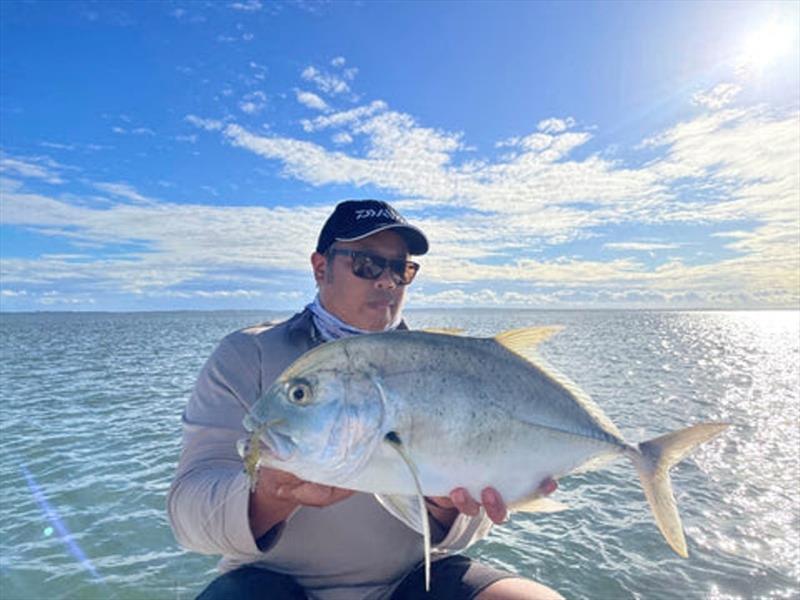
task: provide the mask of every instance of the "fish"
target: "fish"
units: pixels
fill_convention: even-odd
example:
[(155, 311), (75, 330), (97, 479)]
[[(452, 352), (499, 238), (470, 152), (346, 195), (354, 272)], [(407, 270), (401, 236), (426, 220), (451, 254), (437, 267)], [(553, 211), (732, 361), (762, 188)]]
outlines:
[(536, 348), (563, 328), (551, 326), (515, 329), (490, 337), (471, 337), (452, 331), (391, 331), (349, 337), (320, 345), (298, 358), (273, 383), (244, 416), (244, 428), (254, 435), (240, 450), (252, 478), (261, 465), (283, 470), (307, 481), (370, 493), (391, 513), (422, 533), (425, 548), (426, 590), (429, 586), (430, 534), (424, 497), (446, 496), (457, 487), (465, 487), (475, 499), (489, 485), (500, 493), (511, 511), (558, 511), (566, 506), (539, 494), (540, 483), (597, 467), (613, 458), (624, 457), (633, 462), (658, 527), (668, 545), (681, 557), (689, 556), (668, 470), (698, 445), (723, 432), (729, 423), (704, 422), (636, 444), (628, 443), (614, 424), (585, 392), (538, 357)]

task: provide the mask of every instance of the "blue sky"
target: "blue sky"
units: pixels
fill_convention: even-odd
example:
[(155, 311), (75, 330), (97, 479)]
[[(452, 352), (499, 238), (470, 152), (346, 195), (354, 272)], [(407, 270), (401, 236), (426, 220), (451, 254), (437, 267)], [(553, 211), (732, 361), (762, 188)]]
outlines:
[(4, 310), (290, 309), (306, 303), (314, 293), (308, 260), (321, 224), (337, 200), (378, 196), (390, 201), (428, 233), (433, 246), (410, 293), (410, 306), (778, 308), (800, 307), (800, 5), (795, 2), (561, 2), (275, 2), (236, 0), (213, 2), (1, 2), (0, 7), (0, 307)]

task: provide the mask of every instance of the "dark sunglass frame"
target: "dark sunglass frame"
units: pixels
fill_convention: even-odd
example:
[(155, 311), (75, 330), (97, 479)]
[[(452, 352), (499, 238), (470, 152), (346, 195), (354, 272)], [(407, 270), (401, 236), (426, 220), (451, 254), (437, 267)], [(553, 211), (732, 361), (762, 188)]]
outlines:
[(354, 275), (362, 279), (373, 280), (380, 278), (388, 266), (391, 271), (392, 277), (397, 285), (407, 285), (412, 282), (420, 267), (418, 263), (411, 261), (396, 259), (389, 259), (367, 251), (332, 248), (326, 253), (330, 257), (341, 255), (348, 256), (352, 259), (351, 268)]

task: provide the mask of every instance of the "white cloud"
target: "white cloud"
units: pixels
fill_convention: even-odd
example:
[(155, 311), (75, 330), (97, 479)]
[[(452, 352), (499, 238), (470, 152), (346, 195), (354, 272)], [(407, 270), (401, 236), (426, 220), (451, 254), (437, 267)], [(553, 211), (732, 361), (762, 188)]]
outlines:
[[(155, 132), (151, 129), (146, 127), (137, 127), (129, 129), (124, 128), (119, 126), (113, 126), (111, 129), (112, 132), (121, 135), (136, 135), (140, 136), (144, 135), (149, 136), (156, 136)], [(130, 119), (122, 119), (127, 121), (128, 123)]]
[(656, 250), (671, 249), (676, 249), (681, 247), (681, 244), (675, 243), (647, 242), (612, 242), (603, 244), (603, 248), (614, 250), (642, 251), (645, 252)]
[(378, 112), (385, 111), (388, 107), (385, 102), (378, 100), (367, 105), (361, 106), (347, 111), (343, 111), (317, 117), (312, 120), (303, 120), (301, 122), (305, 131), (310, 132), (332, 127), (341, 127), (361, 123), (365, 119), (373, 115)]
[(735, 238), (737, 239), (746, 238), (752, 235), (748, 232), (742, 231), (731, 231), (727, 232), (720, 232), (712, 233), (711, 237)]
[(267, 95), (261, 91), (254, 91), (245, 95), (239, 103), (239, 108), (244, 112), (251, 115), (261, 112), (266, 107), (267, 101)]
[[(342, 78), (330, 73), (320, 71), (312, 66), (307, 66), (300, 75), (304, 80), (313, 82), (323, 92), (330, 95), (335, 95), (349, 92), (350, 88), (347, 82)], [(345, 78), (352, 80), (357, 72), (357, 70), (347, 70), (345, 73)]]
[(153, 204), (157, 201), (146, 197), (137, 192), (133, 187), (125, 183), (97, 182), (92, 185), (98, 189), (107, 193), (139, 203), (146, 204)]
[[(342, 184), (384, 192), (430, 235), (433, 250), (424, 258), (419, 299), (436, 303), (551, 306), (602, 303), (657, 303), (673, 306), (708, 303), (793, 306), (800, 304), (800, 140), (796, 114), (776, 113), (761, 107), (712, 110), (678, 123), (644, 141), (649, 159), (645, 164), (626, 163), (589, 145), (597, 142), (571, 118), (539, 120), (535, 129), (497, 143), (509, 153), (501, 157), (481, 156), (467, 147), (463, 134), (424, 126), (412, 117), (377, 101), (345, 111), (334, 112), (301, 122), (308, 133), (332, 129), (328, 138), (313, 141), (250, 130), (226, 117), (226, 122), (189, 115), (184, 119), (196, 128), (219, 132), (225, 142), (279, 164), (284, 175), (315, 186)], [(103, 182), (93, 185), (111, 195), (110, 206), (95, 208), (82, 198), (30, 194), (17, 178), (59, 181), (59, 168), (40, 160), (14, 158), (0, 164), (13, 178), (4, 181), (2, 222), (99, 249), (125, 242), (140, 250), (123, 255), (96, 253), (80, 257), (57, 256), (3, 260), (3, 279), (20, 289), (64, 281), (101, 281), (105, 286), (136, 293), (180, 293), (202, 297), (199, 285), (216, 294), (213, 279), (227, 277), (225, 290), (257, 293), (261, 285), (288, 294), (309, 285), (307, 256), (329, 207), (271, 208), (174, 205), (145, 197), (128, 184)], [(715, 225), (705, 235), (725, 241), (725, 258), (689, 252), (689, 245), (648, 230), (647, 237), (606, 242), (609, 226), (628, 222), (654, 229), (663, 224)], [(613, 260), (596, 257), (601, 249), (630, 252), (677, 251), (657, 262), (615, 255)], [(596, 251), (587, 258), (564, 251), (559, 259), (541, 250), (579, 240)], [(329, 110), (328, 104), (314, 93), (296, 90), (297, 100), (317, 110)], [(260, 231), (253, 241), (243, 240), (242, 231)], [(318, 84), (321, 73), (315, 69), (305, 78)], [(263, 91), (246, 101), (267, 103)], [(272, 283), (284, 275), (292, 282), (283, 287)], [(232, 269), (244, 273), (238, 279), (225, 274)], [(702, 249), (702, 235), (691, 242)]]
[(325, 111), (329, 110), (329, 107), (325, 101), (317, 95), (311, 92), (296, 90), (295, 89), (297, 101), (309, 108), (321, 111)]
[(248, 12), (257, 12), (262, 10), (263, 6), (262, 2), (259, 0), (243, 0), (241, 1), (234, 2), (229, 5), (232, 9), (239, 11)]
[[(454, 162), (456, 152), (465, 150), (461, 135), (421, 127), (410, 116), (369, 105), (303, 122), (307, 132), (338, 126), (350, 137), (363, 135), (367, 150), (362, 154), (330, 151), (318, 144), (279, 136), (263, 137), (231, 124), (223, 133), (231, 143), (283, 164), (286, 175), (317, 185), (332, 184), (369, 185), (416, 200), (420, 222), (437, 242), (426, 270), (437, 281), (453, 283), (457, 271), (459, 280), (543, 281), (550, 285), (624, 285), (662, 286), (675, 296), (681, 285), (701, 290), (706, 296), (734, 281), (743, 290), (757, 280), (763, 289), (786, 290), (784, 298), (797, 298), (798, 242), (797, 217), (800, 153), (796, 115), (773, 114), (762, 108), (729, 110), (708, 113), (678, 124), (646, 141), (658, 156), (646, 164), (632, 168), (596, 153), (578, 161), (569, 157), (592, 138), (587, 131), (569, 131), (575, 120), (542, 120), (539, 131), (503, 142), (515, 152), (504, 159)], [(736, 237), (728, 247), (741, 255), (726, 261), (710, 261), (712, 266), (690, 265), (675, 259), (659, 271), (628, 261), (601, 262), (575, 259), (565, 263), (528, 262), (485, 265), (474, 261), (487, 256), (509, 256), (547, 244), (560, 244), (594, 235), (593, 230), (615, 223), (731, 222), (745, 220), (761, 224)], [(608, 244), (607, 249), (637, 251), (674, 250), (684, 247), (679, 243), (635, 240)], [(457, 220), (425, 217), (426, 207), (439, 205), (466, 210)], [(466, 262), (454, 270), (452, 256), (466, 257)], [(479, 217), (468, 211), (481, 210)]]
[(335, 144), (340, 145), (344, 145), (352, 143), (353, 139), (352, 136), (345, 132), (339, 132), (332, 136), (332, 140)]
[(192, 115), (187, 115), (184, 120), (193, 125), (199, 128), (205, 129), (207, 131), (217, 131), (222, 129), (224, 125), (222, 121), (209, 119), (205, 119)]
[(21, 189), (23, 185), (22, 181), (15, 179), (0, 176), (0, 192), (12, 192), (17, 191)]
[[(247, 289), (230, 286), (231, 270), (261, 273), (261, 285), (280, 289), (283, 277), (287, 290), (298, 289), (298, 273), (304, 274), (299, 279), (313, 289), (313, 282), (308, 274), (308, 256), (315, 243), (319, 225), (327, 216), (329, 207), (273, 208), (221, 207), (159, 203), (113, 203), (109, 206), (93, 207), (85, 203), (79, 205), (42, 195), (16, 191), (3, 194), (3, 209), (0, 213), (0, 224), (30, 229), (40, 234), (60, 237), (74, 243), (86, 243), (99, 250), (125, 243), (141, 250), (106, 254), (101, 251), (92, 255), (44, 255), (37, 258), (3, 257), (3, 286), (24, 287), (85, 282), (91, 282), (95, 289), (131, 293), (166, 289), (188, 283), (208, 284), (216, 278), (228, 289)], [(106, 184), (108, 191), (113, 190), (126, 199), (145, 197), (124, 184)], [(258, 231), (259, 235), (243, 236), (242, 231)], [(247, 280), (243, 274), (238, 281)]]
[(736, 84), (728, 83), (720, 83), (710, 90), (695, 93), (692, 98), (692, 103), (714, 110), (719, 109), (731, 103), (740, 92), (742, 88)]
[(371, 141), (367, 158), (359, 158), (348, 156), (340, 152), (331, 152), (314, 143), (282, 137), (267, 137), (255, 134), (237, 125), (230, 125), (223, 130), (226, 138), (236, 146), (246, 148), (264, 157), (283, 161), (286, 173), (317, 185), (329, 183), (351, 183), (359, 185), (369, 182), (404, 193), (413, 194), (434, 190), (434, 186), (442, 187), (435, 196), (446, 196), (452, 193), (448, 179), (441, 176), (442, 167), (450, 160), (448, 153), (460, 147), (460, 136), (417, 126), (411, 117), (397, 113), (382, 113), (353, 128), (356, 133), (367, 135)]
[(71, 152), (75, 151), (88, 152), (94, 152), (113, 149), (112, 146), (96, 144), (92, 143), (84, 144), (73, 143), (67, 144), (57, 142), (43, 141), (38, 144), (43, 147)]
[(338, 68), (339, 68), (343, 67), (346, 62), (345, 58), (341, 56), (338, 56), (331, 60), (331, 66)]
[(151, 297), (164, 297), (188, 299), (193, 298), (216, 299), (245, 298), (249, 299), (254, 298), (259, 298), (264, 296), (264, 292), (257, 290), (234, 289), (236, 290), (167, 290), (159, 292), (150, 291), (146, 294)]
[(250, 60), (249, 67), (254, 71), (253, 78), (258, 81), (262, 81), (266, 79), (267, 67)]
[(78, 147), (74, 144), (64, 144), (53, 142), (43, 141), (38, 144), (44, 147), (62, 150), (73, 151)]
[(35, 301), (38, 303), (46, 306), (59, 305), (93, 305), (97, 302), (94, 298), (87, 294), (74, 295), (70, 294), (64, 294), (59, 291), (53, 290), (44, 293)]
[(569, 116), (567, 119), (551, 118), (540, 121), (537, 126), (537, 129), (546, 133), (552, 133), (550, 134), (560, 133), (575, 126), (575, 120)]
[(23, 178), (39, 179), (51, 184), (59, 184), (64, 182), (59, 171), (65, 168), (63, 166), (49, 158), (40, 156), (36, 157), (14, 157), (4, 154), (0, 154), (0, 173), (11, 173)]

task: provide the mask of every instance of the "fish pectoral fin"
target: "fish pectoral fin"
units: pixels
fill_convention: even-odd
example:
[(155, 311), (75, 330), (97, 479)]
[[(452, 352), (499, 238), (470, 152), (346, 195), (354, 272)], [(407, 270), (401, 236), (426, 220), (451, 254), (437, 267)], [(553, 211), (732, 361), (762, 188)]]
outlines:
[(506, 331), (499, 334), (492, 339), (514, 353), (522, 355), (525, 351), (537, 346), (562, 330), (564, 326), (556, 325), (551, 326), (546, 326), (523, 328)]
[[(423, 536), (424, 548), (425, 572), (425, 590), (427, 593), (430, 589), (431, 544), (430, 526), (425, 498), (422, 489), (417, 467), (407, 452), (402, 441), (395, 431), (389, 431), (384, 438), (384, 442), (397, 451), (400, 456), (408, 468), (411, 475), (417, 492), (416, 496), (400, 496), (400, 498), (411, 498), (412, 502), (416, 500), (418, 509), (417, 513)], [(389, 498), (398, 498), (398, 496), (386, 496)], [(408, 509), (407, 512), (411, 512), (414, 509)]]
[(523, 499), (509, 506), (510, 510), (517, 512), (540, 513), (553, 513), (568, 510), (569, 506), (561, 502), (545, 497), (534, 497), (536, 498)]
[(423, 530), (424, 526), (421, 517), (417, 496), (382, 494), (375, 494), (375, 497), (382, 506), (393, 516), (405, 524), (419, 533), (424, 534)]

